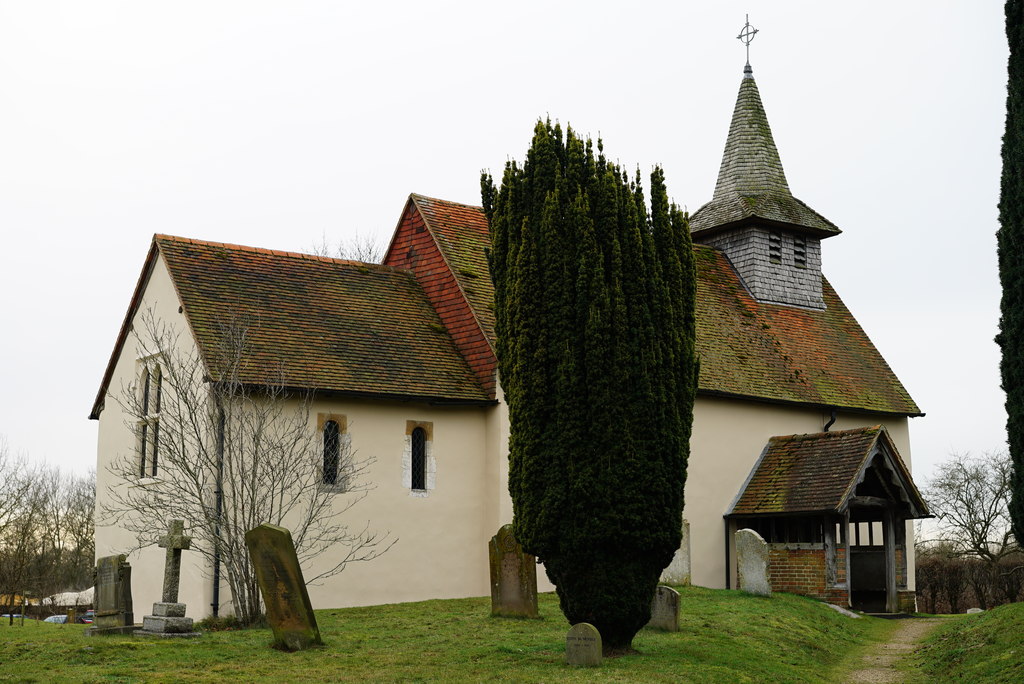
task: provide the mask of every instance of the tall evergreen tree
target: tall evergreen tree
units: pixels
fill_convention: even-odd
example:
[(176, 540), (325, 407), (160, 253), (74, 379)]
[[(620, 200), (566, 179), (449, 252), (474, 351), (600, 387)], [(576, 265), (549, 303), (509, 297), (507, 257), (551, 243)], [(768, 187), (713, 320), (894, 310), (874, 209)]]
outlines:
[(1001, 374), (1006, 397), (1008, 443), (1013, 466), (1010, 512), (1014, 534), (1019, 544), (1024, 545), (1024, 0), (1008, 0), (1005, 5), (1006, 31), (1009, 44), (1007, 113), (1002, 150), (1002, 169), (998, 240), (1000, 278), (1002, 287), (1000, 332), (996, 338), (1002, 349)]
[(482, 179), (483, 204), (491, 229), (491, 268), (494, 281), (499, 371), (510, 413), (510, 492), (514, 503), (514, 531), (525, 549), (541, 559), (558, 592), (562, 609), (570, 623), (589, 622), (600, 630), (606, 652), (628, 651), (635, 633), (649, 620), (650, 602), (660, 574), (680, 544), (681, 516), (697, 369), (694, 347), (694, 266), (686, 216), (669, 201), (660, 168), (651, 175), (651, 210), (648, 214), (638, 175), (634, 180), (605, 158), (602, 147), (548, 122), (538, 122), (525, 163), (508, 162), (499, 189), (486, 173)]

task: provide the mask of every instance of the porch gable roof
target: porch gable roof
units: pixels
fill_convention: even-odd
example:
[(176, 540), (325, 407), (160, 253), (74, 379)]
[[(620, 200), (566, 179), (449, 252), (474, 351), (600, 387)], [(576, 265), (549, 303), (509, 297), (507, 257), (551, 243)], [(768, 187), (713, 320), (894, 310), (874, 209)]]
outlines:
[(913, 517), (928, 517), (928, 508), (914, 484), (909, 471), (884, 427), (877, 425), (840, 431), (771, 437), (727, 517), (775, 515), (843, 513), (849, 508), (857, 487), (862, 481), (875, 456), (881, 454), (901, 500), (908, 505)]

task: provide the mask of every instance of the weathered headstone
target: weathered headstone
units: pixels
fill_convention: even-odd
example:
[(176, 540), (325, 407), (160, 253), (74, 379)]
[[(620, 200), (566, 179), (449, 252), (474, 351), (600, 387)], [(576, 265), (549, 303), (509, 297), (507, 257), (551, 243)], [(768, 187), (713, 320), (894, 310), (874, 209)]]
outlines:
[(671, 587), (663, 586), (657, 586), (651, 605), (651, 617), (646, 627), (648, 627), (670, 631), (679, 631), (679, 593)]
[(134, 628), (134, 620), (131, 589), (131, 567), (126, 559), (126, 555), (121, 554), (99, 558), (94, 573), (94, 594), (95, 612), (93, 626), (86, 630), (86, 635), (130, 634)]
[(755, 531), (751, 529), (741, 529), (735, 533), (735, 539), (738, 570), (738, 588), (752, 594), (770, 596), (772, 591), (769, 573), (770, 562), (768, 546), (764, 539)]
[(144, 616), (142, 629), (135, 633), (143, 636), (194, 637), (201, 633), (193, 631), (193, 619), (185, 617), (186, 604), (177, 602), (180, 579), (181, 551), (190, 549), (192, 539), (184, 535), (184, 522), (180, 520), (172, 520), (168, 529), (168, 534), (159, 540), (158, 545), (167, 549), (166, 553), (162, 601), (153, 604), (153, 614)]
[(492, 616), (519, 617), (537, 618), (538, 614), (536, 560), (533, 555), (525, 553), (515, 538), (510, 523), (500, 527), (498, 533), (489, 541), (490, 578), (491, 582)]
[(680, 547), (676, 551), (671, 562), (662, 572), (660, 580), (664, 584), (683, 585), (690, 586), (691, 580), (690, 539), (690, 528), (688, 520), (683, 520), (681, 528), (682, 536)]
[(266, 609), (267, 620), (273, 630), (275, 647), (293, 651), (323, 644), (289, 530), (275, 525), (263, 524), (245, 533), (245, 539)]
[(570, 628), (566, 637), (566, 655), (567, 663), (572, 666), (600, 666), (602, 659), (602, 642), (600, 634), (596, 627), (588, 623), (578, 623)]

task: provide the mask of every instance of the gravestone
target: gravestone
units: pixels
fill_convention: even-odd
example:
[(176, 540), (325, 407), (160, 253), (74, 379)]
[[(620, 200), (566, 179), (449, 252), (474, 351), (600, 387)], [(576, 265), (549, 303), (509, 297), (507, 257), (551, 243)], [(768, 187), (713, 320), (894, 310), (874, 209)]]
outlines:
[(738, 572), (738, 588), (752, 594), (766, 596), (770, 596), (772, 591), (769, 572), (769, 552), (767, 543), (757, 532), (751, 529), (741, 529), (735, 533), (735, 538)]
[(570, 628), (566, 637), (566, 655), (567, 663), (572, 666), (600, 666), (602, 659), (602, 642), (600, 634), (596, 627), (588, 623), (578, 623)]
[(670, 631), (679, 631), (679, 593), (671, 587), (663, 586), (657, 586), (651, 605), (651, 617), (646, 627), (648, 627)]
[(682, 536), (680, 547), (676, 551), (671, 562), (662, 572), (660, 579), (662, 583), (668, 584), (689, 586), (691, 581), (690, 540), (690, 528), (688, 520), (683, 520), (681, 528)]
[(95, 611), (93, 625), (84, 632), (88, 635), (132, 634), (134, 627), (131, 587), (131, 567), (126, 559), (126, 555), (121, 554), (99, 558), (94, 573), (94, 599)]
[(180, 520), (172, 520), (168, 529), (168, 534), (159, 540), (158, 545), (167, 549), (166, 554), (162, 600), (153, 604), (153, 614), (144, 616), (142, 629), (135, 632), (142, 636), (158, 636), (171, 638), (196, 637), (201, 634), (193, 630), (193, 619), (185, 617), (186, 604), (177, 602), (180, 578), (181, 552), (191, 547), (191, 538), (184, 535), (184, 522)]
[(245, 533), (245, 539), (266, 609), (267, 620), (274, 634), (274, 647), (292, 651), (301, 650), (323, 643), (318, 628), (289, 529), (269, 524), (263, 524)]
[(500, 527), (498, 533), (489, 541), (490, 578), (491, 582), (492, 616), (519, 617), (538, 618), (536, 566), (535, 556), (524, 552), (514, 536), (511, 523)]

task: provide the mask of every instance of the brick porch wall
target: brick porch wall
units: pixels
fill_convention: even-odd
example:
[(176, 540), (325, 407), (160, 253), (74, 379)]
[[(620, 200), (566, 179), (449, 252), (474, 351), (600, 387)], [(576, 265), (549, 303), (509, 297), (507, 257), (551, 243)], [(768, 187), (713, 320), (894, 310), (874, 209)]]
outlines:
[[(825, 550), (822, 545), (806, 544), (769, 544), (770, 568), (769, 572), (773, 590), (803, 595), (843, 606), (849, 606), (849, 589), (844, 586), (826, 586), (826, 567)], [(839, 548), (836, 553), (836, 584), (845, 585), (846, 576), (845, 549)]]
[(814, 548), (808, 544), (803, 545), (769, 544), (770, 578), (773, 590), (787, 592), (820, 598), (826, 598), (825, 578), (825, 548)]
[(897, 593), (898, 603), (898, 611), (906, 613), (912, 613), (917, 612), (917, 599), (915, 591), (900, 591)]

